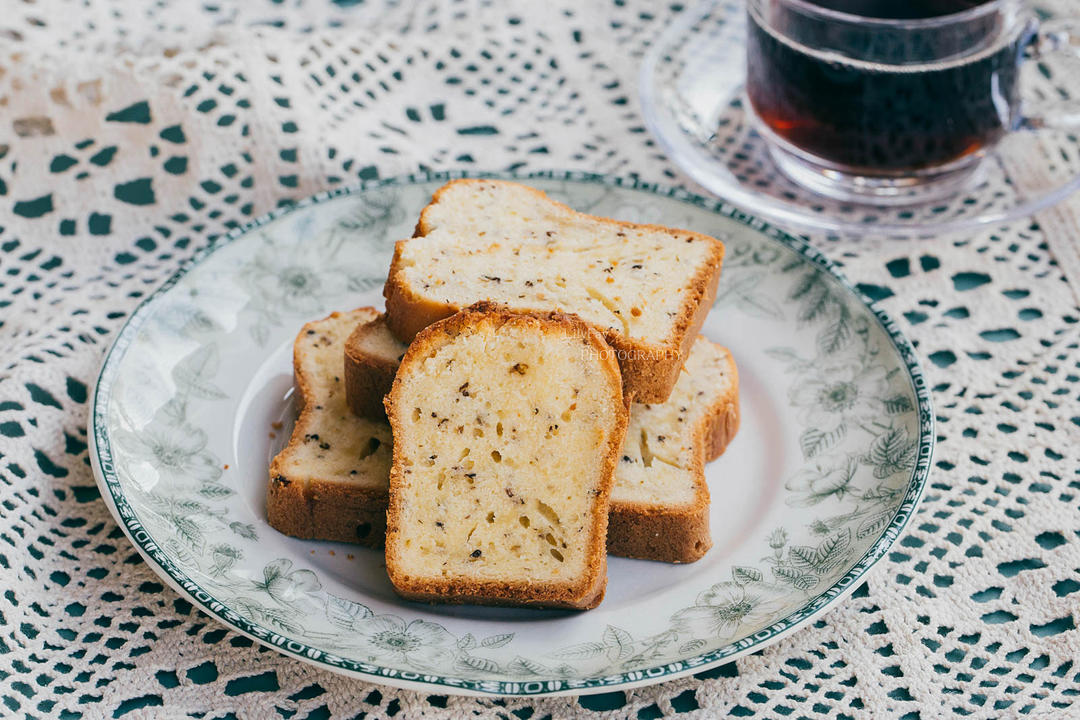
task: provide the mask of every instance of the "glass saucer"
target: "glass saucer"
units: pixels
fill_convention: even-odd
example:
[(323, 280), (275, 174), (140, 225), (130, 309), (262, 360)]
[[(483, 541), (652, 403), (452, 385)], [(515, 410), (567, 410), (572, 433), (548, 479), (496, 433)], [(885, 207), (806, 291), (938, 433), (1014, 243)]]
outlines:
[[(734, 0), (705, 0), (676, 19), (655, 41), (643, 61), (638, 91), (646, 124), (664, 151), (690, 177), (711, 192), (762, 217), (805, 232), (902, 237), (930, 237), (970, 231), (1023, 218), (1056, 203), (1080, 187), (1080, 144), (1075, 133), (1055, 130), (1015, 131), (985, 156), (976, 170), (951, 195), (897, 206), (842, 201), (819, 195), (793, 182), (778, 169), (761, 135), (754, 129), (744, 103), (745, 51), (745, 6)], [(1063, 77), (1080, 77), (1075, 68), (1062, 66), (1060, 57), (1024, 64), (1022, 80), (1026, 104), (1039, 105), (1071, 96)], [(1072, 80), (1072, 96), (1080, 95), (1080, 84)]]

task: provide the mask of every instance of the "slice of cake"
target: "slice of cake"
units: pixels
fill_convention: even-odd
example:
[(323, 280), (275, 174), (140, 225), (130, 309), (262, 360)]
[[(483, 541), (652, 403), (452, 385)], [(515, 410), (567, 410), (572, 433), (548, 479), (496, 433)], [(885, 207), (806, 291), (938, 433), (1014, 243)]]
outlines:
[(398, 593), (410, 599), (575, 608), (592, 608), (602, 600), (606, 584), (605, 537), (613, 474), (627, 425), (619, 368), (601, 335), (577, 318), (559, 313), (519, 314), (480, 303), (424, 330), (407, 350), (385, 405), (394, 436), (385, 560), (390, 578)]
[(392, 440), (389, 425), (358, 417), (346, 405), (344, 354), (345, 339), (358, 323), (370, 321), (378, 314), (373, 308), (362, 308), (305, 324), (294, 342), (294, 376), (304, 406), (287, 445), (274, 459), (270, 467), (266, 506), (269, 525), (290, 536), (357, 543), (377, 547), (382, 545), (385, 533)]
[[(722, 454), (739, 427), (739, 392), (737, 368), (728, 349), (698, 336), (668, 402), (659, 404), (634, 403), (630, 406), (629, 427), (616, 469), (610, 508), (607, 547), (609, 554), (669, 562), (692, 562), (704, 555), (711, 545), (709, 525), (709, 495), (703, 465)], [(346, 344), (346, 378), (353, 377), (347, 386), (349, 404), (357, 413), (367, 415), (370, 407), (390, 390), (397, 362), (390, 359), (405, 351), (405, 346), (392, 340), (382, 315), (356, 329)]]
[(631, 409), (629, 426), (616, 471), (609, 518), (608, 552), (614, 555), (678, 563), (696, 561), (712, 546), (709, 525), (709, 493), (705, 478), (705, 464), (722, 454), (739, 427), (738, 376), (733, 358), (727, 349), (700, 336), (691, 350), (683, 372), (666, 404), (634, 404)]
[(517, 310), (542, 311), (556, 310), (575, 314), (601, 332), (617, 353), (627, 396), (638, 402), (664, 402), (667, 398), (714, 298), (725, 248), (720, 241), (699, 233), (651, 225), (640, 225), (584, 215), (552, 200), (540, 191), (512, 182), (493, 180), (456, 180), (441, 188), (421, 214), (414, 237), (397, 243), (384, 292), (390, 329), (405, 343), (424, 327), (478, 300), (493, 300)]
[(344, 349), (345, 355), (344, 373), (347, 402), (356, 414), (374, 420), (386, 420), (383, 398), (390, 390), (398, 367), (407, 347), (393, 336), (386, 323), (385, 315), (380, 314), (375, 318), (359, 324), (347, 338)]

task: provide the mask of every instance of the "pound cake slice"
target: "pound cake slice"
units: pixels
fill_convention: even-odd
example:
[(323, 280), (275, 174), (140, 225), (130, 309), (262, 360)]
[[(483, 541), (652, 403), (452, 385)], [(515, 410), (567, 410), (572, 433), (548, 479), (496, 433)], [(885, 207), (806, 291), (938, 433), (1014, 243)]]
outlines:
[(271, 462), (266, 503), (269, 524), (281, 532), (295, 537), (349, 542), (378, 547), (384, 542), (392, 443), (389, 425), (358, 417), (346, 405), (343, 347), (346, 338), (358, 323), (367, 322), (378, 316), (374, 308), (362, 308), (305, 324), (294, 342), (294, 373), (303, 406), (287, 446)]
[(705, 463), (721, 455), (739, 428), (738, 371), (728, 349), (699, 337), (691, 350), (683, 371), (667, 403), (632, 405), (628, 430), (616, 471), (616, 482), (612, 494), (607, 545), (609, 554), (676, 563), (697, 561), (712, 546), (709, 525), (709, 492), (705, 477)]
[(723, 244), (714, 238), (685, 230), (615, 221), (579, 213), (522, 184), (495, 180), (456, 180), (442, 187), (421, 214), (414, 237), (397, 243), (384, 291), (390, 329), (401, 340), (408, 343), (423, 328), (477, 301), (491, 300), (522, 311), (560, 311), (575, 314), (599, 331), (616, 351), (627, 396), (638, 402), (665, 402), (696, 335), (712, 305), (724, 253)]
[(374, 420), (386, 420), (383, 398), (390, 390), (398, 367), (408, 347), (396, 339), (390, 331), (386, 323), (385, 315), (380, 314), (375, 318), (359, 324), (348, 337), (345, 343), (345, 361), (344, 372), (347, 402), (356, 414)]
[[(675, 563), (696, 562), (711, 546), (709, 522), (709, 493), (705, 478), (705, 464), (721, 455), (738, 430), (740, 418), (738, 372), (730, 351), (699, 335), (668, 401), (661, 404), (634, 403), (630, 407), (629, 426), (616, 469), (609, 514), (607, 553), (614, 555)], [(383, 315), (356, 329), (348, 340), (346, 352), (346, 376), (355, 378), (347, 387), (348, 402), (357, 414), (364, 414), (390, 390), (397, 364), (390, 368), (391, 356), (406, 349), (402, 344), (393, 345)]]
[(422, 331), (406, 352), (385, 405), (394, 436), (386, 544), (386, 567), (396, 591), (410, 599), (587, 609), (599, 604), (606, 586), (605, 537), (613, 474), (627, 426), (619, 368), (601, 335), (577, 318), (559, 313), (522, 314), (480, 303)]

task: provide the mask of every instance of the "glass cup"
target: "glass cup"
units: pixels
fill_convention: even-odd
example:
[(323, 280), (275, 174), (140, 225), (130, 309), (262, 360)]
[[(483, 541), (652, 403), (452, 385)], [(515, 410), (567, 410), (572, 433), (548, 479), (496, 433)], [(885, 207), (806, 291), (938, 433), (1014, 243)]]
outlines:
[(875, 6), (896, 14), (897, 0), (747, 0), (748, 18), (746, 95), (748, 108), (779, 169), (796, 182), (820, 194), (843, 200), (890, 204), (920, 202), (954, 193), (968, 180), (983, 159), (1008, 133), (1025, 129), (1080, 127), (1080, 112), (1075, 104), (1026, 110), (1020, 103), (1020, 67), (1026, 60), (1054, 52), (1080, 53), (1080, 20), (1054, 20), (1041, 25), (1024, 0), (957, 0), (907, 5), (910, 14), (928, 14), (952, 7), (960, 10), (928, 17), (871, 17)]

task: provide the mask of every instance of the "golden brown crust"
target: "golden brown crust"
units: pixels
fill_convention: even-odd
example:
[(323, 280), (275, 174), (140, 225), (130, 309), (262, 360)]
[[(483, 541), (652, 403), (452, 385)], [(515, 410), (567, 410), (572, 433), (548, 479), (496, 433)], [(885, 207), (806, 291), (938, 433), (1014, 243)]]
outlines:
[[(385, 533), (385, 508), (388, 492), (383, 489), (371, 489), (334, 481), (292, 479), (282, 468), (285, 457), (284, 450), (276, 456), (270, 466), (266, 502), (267, 519), (270, 525), (282, 533), (299, 538), (349, 542), (374, 547), (382, 546)], [(294, 377), (303, 406), (290, 438), (289, 446), (301, 443), (308, 432), (312, 409), (309, 401), (313, 396), (311, 382), (304, 371), (300, 355), (304, 351), (302, 339), (308, 337), (308, 330), (319, 332), (321, 323), (342, 316), (338, 311), (324, 319), (305, 324), (298, 334), (293, 353)], [(368, 310), (373, 318), (377, 311), (373, 308), (359, 308), (356, 312)]]
[(673, 512), (645, 505), (637, 507), (631, 504), (613, 504), (610, 513), (608, 537), (608, 552), (613, 555), (624, 557), (672, 563), (687, 563), (699, 560), (712, 546), (709, 524), (709, 505), (707, 497), (704, 502), (695, 502), (692, 506)]
[[(667, 232), (689, 241), (693, 239), (708, 242), (712, 250), (710, 261), (699, 268), (692, 280), (693, 289), (680, 310), (668, 339), (660, 345), (652, 345), (629, 338), (613, 330), (598, 328), (617, 353), (624, 383), (624, 393), (635, 402), (662, 403), (668, 398), (692, 344), (714, 302), (724, 254), (724, 244), (712, 237), (687, 230), (669, 228), (657, 225), (637, 224), (579, 213), (551, 199), (542, 191), (522, 185), (527, 190), (555, 206), (589, 219), (631, 229), (637, 228)], [(396, 337), (407, 344), (423, 328), (454, 313), (461, 308), (454, 305), (424, 298), (412, 290), (401, 276), (401, 254), (408, 239), (397, 242), (384, 290), (389, 327)], [(426, 235), (432, 229), (426, 220), (429, 210), (439, 202), (442, 194), (457, 183), (476, 183), (509, 182), (481, 179), (461, 179), (451, 181), (435, 192), (430, 203), (425, 207), (415, 228), (414, 237)]]
[(705, 464), (721, 455), (737, 432), (740, 422), (738, 377), (737, 368), (729, 352), (728, 372), (732, 375), (732, 382), (727, 393), (715, 400), (694, 430), (693, 448), (695, 452), (692, 469), (695, 480), (695, 499), (686, 507), (654, 506), (642, 503), (612, 501), (610, 511), (607, 544), (608, 552), (613, 555), (674, 563), (692, 562), (701, 558), (712, 545), (709, 524), (710, 497), (705, 477)]
[(348, 337), (345, 344), (345, 353), (344, 376), (346, 392), (346, 401), (352, 411), (362, 417), (377, 421), (386, 422), (386, 416), (382, 398), (390, 391), (398, 365), (398, 361), (392, 361), (366, 353), (363, 348), (363, 342), (368, 333), (374, 332), (378, 323), (386, 322), (381, 315), (372, 320), (358, 325)]
[(473, 604), (499, 606), (516, 606), (586, 610), (596, 607), (605, 597), (607, 570), (606, 555), (601, 555), (594, 581), (583, 590), (573, 586), (557, 585), (540, 585), (526, 581), (512, 582), (459, 583), (452, 595), (448, 595), (444, 585), (437, 583), (417, 583), (407, 588), (395, 586), (395, 590), (404, 598), (417, 601), (456, 604)]
[(575, 316), (556, 312), (540, 313), (518, 313), (492, 303), (480, 302), (418, 333), (405, 355), (391, 391), (385, 399), (386, 410), (395, 438), (390, 478), (390, 494), (387, 514), (386, 557), (387, 572), (397, 592), (408, 599), (485, 604), (589, 609), (600, 603), (606, 587), (606, 540), (609, 504), (617, 458), (623, 442), (628, 421), (628, 407), (624, 401), (617, 404), (618, 411), (613, 419), (614, 425), (604, 457), (591, 519), (594, 531), (586, 541), (586, 571), (580, 580), (569, 583), (533, 583), (526, 580), (510, 582), (463, 579), (438, 580), (412, 577), (398, 565), (396, 551), (402, 532), (399, 521), (402, 510), (402, 485), (404, 481), (405, 443), (401, 438), (403, 419), (395, 403), (409, 374), (409, 366), (417, 363), (465, 329), (485, 323), (501, 326), (507, 324), (533, 325), (545, 332), (562, 332), (579, 337), (593, 350), (612, 389), (621, 396), (621, 378), (619, 368), (601, 335)]
[(387, 492), (358, 487), (339, 482), (311, 481), (305, 483), (289, 480), (279, 475), (272, 475), (267, 494), (266, 506), (269, 524), (280, 532), (298, 538), (354, 543), (374, 548), (382, 548), (385, 535)]
[(401, 256), (407, 239), (395, 242), (395, 248), (383, 293), (385, 298), (387, 322), (389, 329), (400, 341), (407, 344), (411, 343), (417, 334), (430, 325), (456, 313), (461, 308), (445, 303), (435, 302), (422, 297), (401, 280)]

